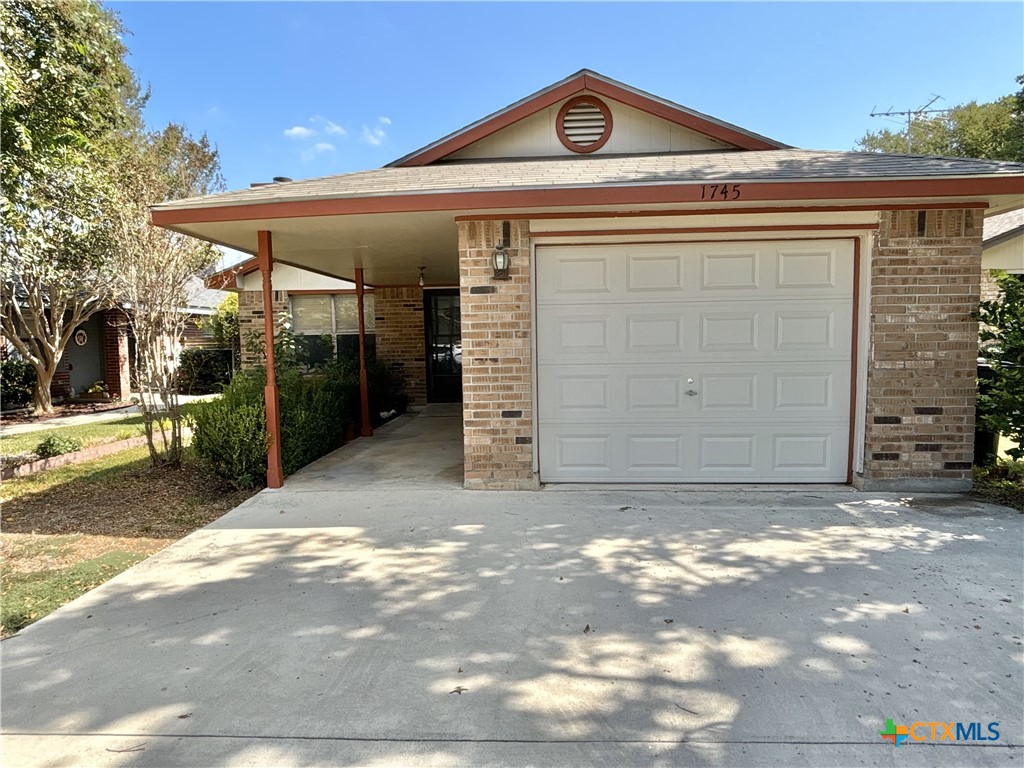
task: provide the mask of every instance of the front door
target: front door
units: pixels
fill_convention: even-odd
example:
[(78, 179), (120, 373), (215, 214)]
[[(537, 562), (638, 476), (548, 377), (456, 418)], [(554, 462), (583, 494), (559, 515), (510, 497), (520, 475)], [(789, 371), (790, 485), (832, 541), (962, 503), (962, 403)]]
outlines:
[(425, 312), (428, 402), (462, 402), (462, 361), (459, 289), (438, 289), (425, 291)]

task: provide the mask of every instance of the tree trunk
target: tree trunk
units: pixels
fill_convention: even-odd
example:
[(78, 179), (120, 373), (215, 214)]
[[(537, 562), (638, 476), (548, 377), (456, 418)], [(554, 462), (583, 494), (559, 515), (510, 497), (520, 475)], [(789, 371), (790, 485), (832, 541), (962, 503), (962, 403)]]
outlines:
[(55, 367), (47, 369), (36, 368), (36, 381), (33, 394), (33, 413), (36, 415), (48, 414), (53, 412), (53, 408), (51, 392), (51, 383), (56, 372)]

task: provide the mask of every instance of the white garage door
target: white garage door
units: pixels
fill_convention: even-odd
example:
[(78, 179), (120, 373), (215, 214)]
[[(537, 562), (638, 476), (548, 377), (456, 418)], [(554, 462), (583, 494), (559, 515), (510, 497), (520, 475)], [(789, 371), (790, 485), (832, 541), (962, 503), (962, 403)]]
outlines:
[(539, 457), (542, 480), (552, 482), (845, 482), (847, 475), (853, 286), (853, 247), (850, 241), (817, 241), (661, 244), (618, 246), (543, 246), (537, 248)]

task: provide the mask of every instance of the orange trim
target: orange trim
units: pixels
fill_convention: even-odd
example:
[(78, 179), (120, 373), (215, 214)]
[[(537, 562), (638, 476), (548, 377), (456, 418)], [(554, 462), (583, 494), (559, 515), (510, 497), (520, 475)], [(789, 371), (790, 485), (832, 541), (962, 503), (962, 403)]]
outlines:
[[(153, 210), (152, 222), (160, 227), (194, 223), (360, 214), (443, 211), (474, 209), (500, 209), (529, 207), (677, 203), (699, 203), (702, 184), (692, 183), (619, 186), (594, 185), (575, 188), (509, 190), (483, 192), (430, 193), (248, 204), (202, 208)], [(743, 198), (749, 200), (797, 200), (816, 199), (897, 198), (1019, 194), (1024, 184), (1024, 179), (1014, 176), (1005, 178), (929, 179), (873, 181), (783, 182), (738, 182)], [(730, 213), (730, 206), (724, 202), (718, 212)]]
[[(986, 209), (990, 207), (987, 202), (944, 202), (936, 203), (829, 206), (792, 206), (741, 208), (729, 208), (725, 213), (732, 214), (847, 212), (909, 210), (930, 209)], [(669, 209), (636, 211), (632, 210), (522, 213), (503, 213), (499, 218), (513, 220), (529, 220), (647, 217), (657, 217), (723, 214), (722, 208), (701, 208), (699, 209)], [(460, 215), (455, 217), (455, 222), (491, 221), (497, 218), (492, 213), (478, 215)]]
[(667, 105), (601, 80), (584, 77), (586, 89), (615, 100), (645, 112), (727, 144), (746, 150), (769, 150), (782, 148), (783, 145), (755, 138), (744, 133)]
[[(577, 96), (564, 103), (557, 116), (555, 126), (557, 135), (562, 144), (571, 151), (583, 154), (592, 153), (604, 146), (610, 138), (613, 126), (612, 112), (602, 100), (589, 96)], [(587, 104), (596, 107), (603, 115), (605, 122), (605, 129), (600, 139), (589, 145), (580, 145), (570, 139), (564, 131), (564, 121), (567, 114), (572, 108), (581, 104)]]
[(392, 163), (392, 167), (426, 166), (563, 100), (586, 91), (609, 98), (740, 149), (759, 150), (785, 148), (783, 144), (762, 140), (690, 113), (680, 108), (668, 105), (609, 83), (602, 79), (585, 74), (580, 75), (550, 91), (542, 93), (515, 107), (486, 120), (473, 128), (457, 134), (433, 147), (422, 150), (400, 162)]
[(819, 230), (824, 231), (834, 230), (847, 231), (854, 230), (877, 229), (879, 224), (792, 224), (788, 225), (763, 225), (675, 228), (626, 229), (529, 232), (530, 239), (539, 239), (553, 237), (605, 236), (622, 234), (639, 235), (706, 233), (727, 233)]
[(355, 278), (357, 302), (359, 375), (361, 426), (360, 437), (371, 437), (373, 433), (369, 412), (368, 377), (366, 362), (364, 304), (364, 292), (363, 271), (362, 267), (355, 267)]
[(265, 340), (266, 373), (265, 398), (266, 426), (268, 434), (267, 469), (267, 485), (270, 489), (283, 487), (282, 448), (279, 395), (276, 379), (275, 344), (272, 280), (273, 258), (272, 233), (261, 229), (257, 234), (258, 242), (258, 263), (262, 276), (262, 292)]
[(850, 402), (849, 435), (848, 440), (848, 461), (847, 484), (853, 483), (854, 464), (855, 432), (857, 399), (859, 319), (860, 283), (860, 238), (853, 238), (854, 255), (853, 274), (853, 313), (851, 349)]

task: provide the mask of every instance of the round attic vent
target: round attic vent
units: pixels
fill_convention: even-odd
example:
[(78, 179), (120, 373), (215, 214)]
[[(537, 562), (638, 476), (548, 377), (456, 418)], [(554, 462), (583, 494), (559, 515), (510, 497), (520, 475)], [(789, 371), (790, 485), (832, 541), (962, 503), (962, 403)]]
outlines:
[(612, 118), (610, 110), (604, 102), (594, 96), (580, 96), (569, 100), (560, 109), (556, 122), (556, 128), (559, 139), (566, 148), (578, 153), (589, 153), (601, 148), (610, 138), (612, 127)]

